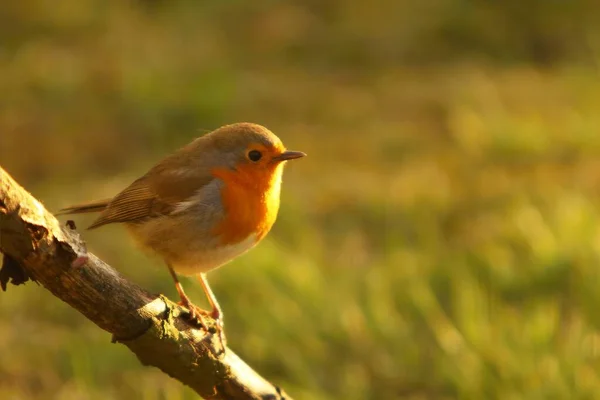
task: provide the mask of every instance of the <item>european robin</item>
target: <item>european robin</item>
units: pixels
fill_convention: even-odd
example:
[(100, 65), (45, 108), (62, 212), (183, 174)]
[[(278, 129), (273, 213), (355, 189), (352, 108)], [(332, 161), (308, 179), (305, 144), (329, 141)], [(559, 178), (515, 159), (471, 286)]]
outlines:
[[(265, 127), (250, 122), (227, 125), (198, 138), (161, 161), (113, 198), (69, 207), (60, 211), (65, 214), (100, 212), (99, 216), (88, 229), (93, 229), (112, 223), (124, 223), (135, 240), (144, 248), (163, 258), (170, 272), (181, 300), (180, 304), (187, 308), (191, 319), (203, 325), (203, 318), (208, 315), (216, 320), (221, 341), (224, 345), (222, 311), (209, 285), (205, 274), (249, 250), (264, 238), (274, 223), (278, 214), (283, 167), (286, 161), (303, 157), (305, 153), (286, 150), (280, 139)], [(210, 313), (194, 305), (186, 295), (176, 275), (197, 275), (212, 308)]]

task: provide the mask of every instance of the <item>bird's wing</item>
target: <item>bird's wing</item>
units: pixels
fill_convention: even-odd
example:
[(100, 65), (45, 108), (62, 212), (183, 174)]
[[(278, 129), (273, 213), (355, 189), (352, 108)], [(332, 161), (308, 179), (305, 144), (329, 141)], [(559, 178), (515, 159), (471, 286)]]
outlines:
[(98, 218), (88, 229), (93, 229), (108, 224), (118, 222), (137, 222), (153, 216), (166, 215), (174, 211), (179, 203), (186, 201), (195, 193), (214, 179), (210, 172), (199, 172), (199, 170), (170, 169), (155, 167), (145, 175), (134, 182), (111, 200)]

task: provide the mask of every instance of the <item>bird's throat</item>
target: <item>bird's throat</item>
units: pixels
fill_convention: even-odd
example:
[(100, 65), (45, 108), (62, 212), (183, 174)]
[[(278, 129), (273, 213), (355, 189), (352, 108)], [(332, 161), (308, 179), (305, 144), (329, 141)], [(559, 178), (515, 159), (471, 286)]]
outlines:
[(251, 165), (239, 168), (234, 171), (223, 169), (213, 170), (213, 175), (217, 178), (221, 179), (224, 183), (221, 193), (225, 214), (225, 218), (214, 228), (214, 233), (219, 235), (223, 244), (229, 244), (238, 242), (254, 234), (257, 241), (261, 240), (269, 231), (276, 219), (278, 213), (283, 165), (279, 164), (267, 169), (258, 169)]

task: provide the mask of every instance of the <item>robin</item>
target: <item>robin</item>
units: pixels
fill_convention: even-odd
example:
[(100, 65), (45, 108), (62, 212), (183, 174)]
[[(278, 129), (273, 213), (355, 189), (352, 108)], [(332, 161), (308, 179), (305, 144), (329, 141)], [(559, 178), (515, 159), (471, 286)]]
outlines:
[[(189, 319), (204, 327), (204, 317), (209, 316), (216, 321), (220, 340), (224, 346), (223, 314), (206, 278), (206, 273), (228, 262), (252, 248), (264, 238), (274, 224), (278, 212), (283, 168), (286, 161), (303, 157), (306, 153), (287, 150), (277, 136), (261, 125), (250, 123), (238, 123), (224, 126), (198, 138), (161, 161), (113, 198), (70, 207), (60, 210), (62, 214), (101, 212), (88, 229), (93, 229), (112, 223), (123, 223), (133, 237), (143, 248), (160, 256), (164, 260), (173, 279), (180, 298), (180, 304), (189, 310)], [(194, 305), (186, 295), (176, 274), (197, 276), (213, 310), (209, 312)]]

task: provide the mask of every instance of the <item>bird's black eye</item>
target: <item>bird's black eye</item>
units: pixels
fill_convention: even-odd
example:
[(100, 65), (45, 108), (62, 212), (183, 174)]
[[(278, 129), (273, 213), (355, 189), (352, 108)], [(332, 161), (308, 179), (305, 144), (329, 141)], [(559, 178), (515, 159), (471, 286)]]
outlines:
[(248, 157), (251, 161), (255, 162), (259, 161), (262, 157), (262, 153), (260, 151), (256, 150), (252, 150), (248, 152)]

